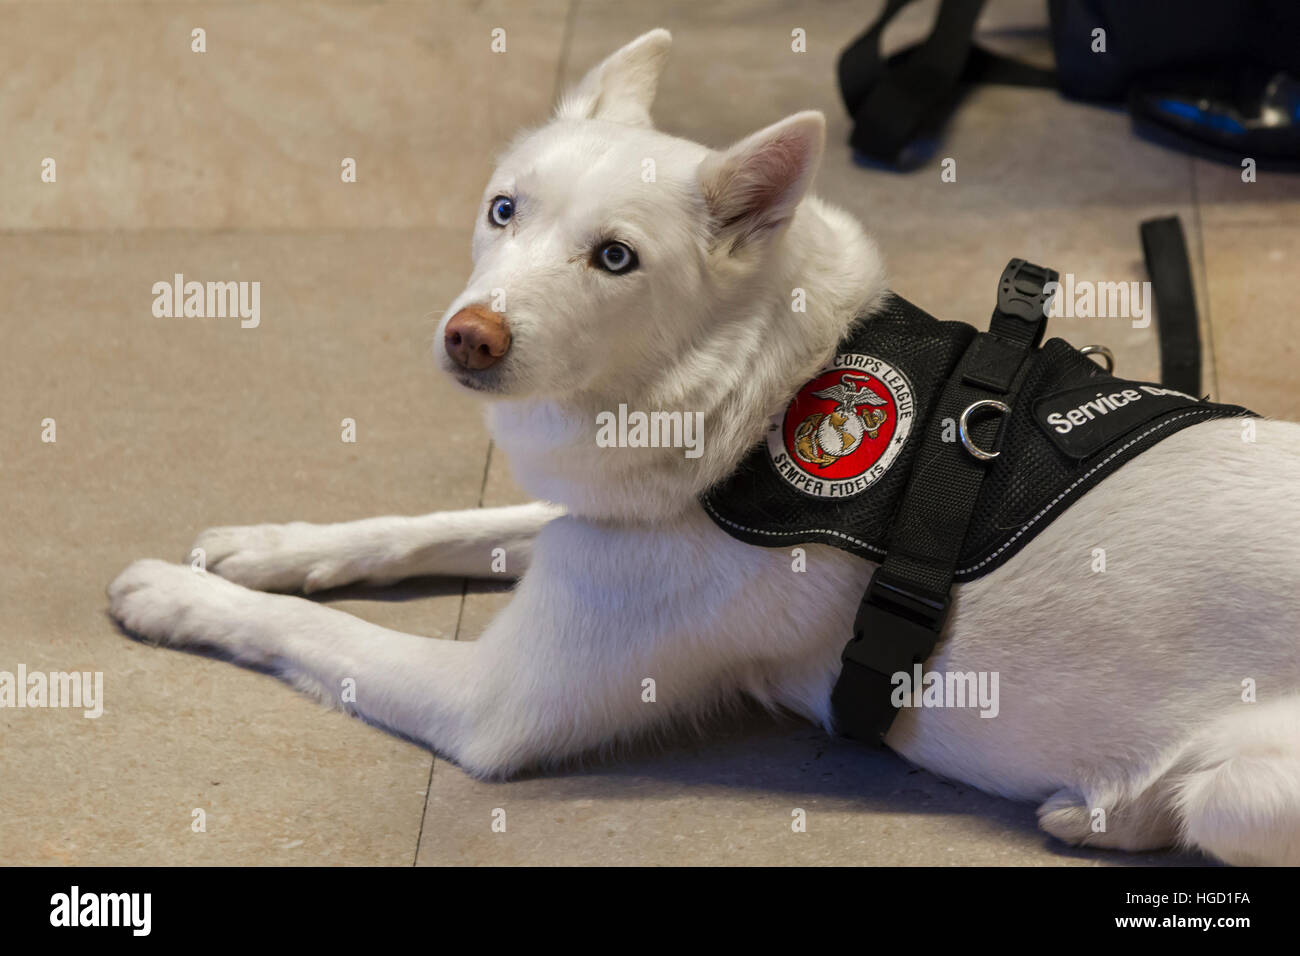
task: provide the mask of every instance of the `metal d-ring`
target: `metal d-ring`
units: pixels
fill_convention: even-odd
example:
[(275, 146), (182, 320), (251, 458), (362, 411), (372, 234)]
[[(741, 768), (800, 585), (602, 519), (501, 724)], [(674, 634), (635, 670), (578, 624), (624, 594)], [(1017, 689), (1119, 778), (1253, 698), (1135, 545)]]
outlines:
[(965, 408), (959, 419), (959, 437), (964, 448), (975, 458), (984, 461), (995, 459), (1001, 452), (988, 452), (976, 446), (970, 437), (968, 427), (969, 418), (973, 413), (985, 408), (996, 410), (1006, 416), (1010, 411), (1009, 406), (1001, 401), (985, 399), (974, 402)]
[(1113, 354), (1107, 347), (1100, 345), (1088, 345), (1083, 347), (1079, 350), (1082, 355), (1091, 355), (1096, 354), (1102, 356), (1105, 360), (1106, 371), (1108, 374), (1114, 372), (1115, 362)]

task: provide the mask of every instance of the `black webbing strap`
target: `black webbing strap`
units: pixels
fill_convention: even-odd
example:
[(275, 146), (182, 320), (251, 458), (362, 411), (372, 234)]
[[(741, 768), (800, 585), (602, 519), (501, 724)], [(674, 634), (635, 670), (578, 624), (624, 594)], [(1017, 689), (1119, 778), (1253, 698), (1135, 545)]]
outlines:
[(1195, 397), (1201, 394), (1201, 353), (1198, 321), (1190, 265), (1183, 231), (1178, 217), (1171, 216), (1142, 222), (1140, 232), (1147, 269), (1156, 303), (1162, 384)]
[(985, 0), (942, 0), (932, 32), (924, 41), (886, 59), (881, 55), (881, 36), (886, 26), (911, 0), (889, 0), (877, 18), (840, 56), (837, 67), (840, 90), (847, 109), (855, 123), (849, 140), (854, 149), (870, 158), (897, 166), (910, 166), (907, 147), (945, 118), (956, 104), (962, 84), (979, 82), (1037, 86), (1054, 86), (1055, 72), (1014, 61), (973, 46), (973, 32)]
[[(1012, 405), (1028, 366), (1024, 359), (1039, 346), (1046, 324), (1046, 284), (1058, 280), (1056, 273), (1015, 258), (1004, 271), (989, 332), (978, 334), (959, 362), (935, 406), (891, 532), (887, 556), (873, 576), (857, 614), (852, 638), (842, 653), (842, 671), (832, 693), (832, 711), (838, 732), (871, 743), (881, 743), (897, 713), (891, 699), (895, 673), (908, 673), (931, 655), (946, 621), (954, 572), (988, 464), (954, 440), (955, 427), (975, 403), (983, 401)], [(995, 454), (1002, 423), (1000, 415), (969, 419), (968, 438), (976, 448)]]

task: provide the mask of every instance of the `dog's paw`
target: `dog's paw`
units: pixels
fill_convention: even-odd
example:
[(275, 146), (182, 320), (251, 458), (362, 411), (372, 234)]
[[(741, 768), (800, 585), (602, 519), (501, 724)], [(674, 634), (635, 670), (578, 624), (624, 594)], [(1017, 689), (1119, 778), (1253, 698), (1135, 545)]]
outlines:
[(348, 556), (351, 546), (337, 526), (295, 523), (220, 527), (206, 530), (199, 535), (185, 560), (195, 559), (194, 549), (201, 549), (207, 570), (231, 581), (256, 590), (309, 593), (368, 579), (368, 573), (363, 559)]
[(110, 615), (129, 631), (152, 642), (174, 646), (202, 646), (219, 648), (248, 657), (242, 644), (248, 633), (246, 623), (251, 617), (252, 606), (262, 596), (190, 567), (150, 559), (136, 561), (119, 574), (107, 589)]
[(1038, 825), (1046, 832), (1069, 845), (1080, 845), (1088, 842), (1094, 837), (1091, 814), (1078, 790), (1063, 788), (1054, 794), (1037, 809)]

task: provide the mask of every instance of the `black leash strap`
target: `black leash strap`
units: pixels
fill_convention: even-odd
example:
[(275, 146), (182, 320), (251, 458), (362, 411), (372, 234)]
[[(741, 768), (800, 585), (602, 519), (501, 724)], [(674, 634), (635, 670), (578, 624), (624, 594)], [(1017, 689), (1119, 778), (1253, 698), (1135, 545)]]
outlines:
[[(995, 455), (1005, 414), (974, 416), (972, 409), (1006, 410), (1013, 406), (1027, 367), (1025, 360), (1042, 342), (1049, 299), (1044, 287), (1059, 280), (1057, 273), (1014, 258), (1003, 272), (989, 332), (976, 335), (948, 381), (933, 412), (891, 531), (887, 556), (873, 576), (856, 616), (853, 635), (842, 655), (843, 668), (832, 693), (832, 711), (838, 732), (871, 743), (881, 743), (897, 713), (891, 699), (895, 673), (907, 673), (930, 657), (946, 621), (955, 569), (990, 457)], [(959, 422), (975, 451), (953, 438)]]
[(1014, 61), (973, 46), (973, 33), (985, 0), (942, 0), (933, 30), (924, 41), (886, 59), (881, 54), (881, 36), (885, 28), (911, 0), (889, 0), (877, 18), (840, 56), (837, 67), (841, 95), (854, 124), (849, 143), (862, 155), (905, 169), (915, 163), (907, 147), (943, 121), (956, 105), (962, 84), (979, 82), (1051, 87), (1055, 82), (1054, 72)]
[(1201, 394), (1201, 352), (1198, 321), (1191, 271), (1184, 234), (1177, 216), (1142, 221), (1140, 231), (1146, 265), (1156, 303), (1162, 384), (1195, 397)]

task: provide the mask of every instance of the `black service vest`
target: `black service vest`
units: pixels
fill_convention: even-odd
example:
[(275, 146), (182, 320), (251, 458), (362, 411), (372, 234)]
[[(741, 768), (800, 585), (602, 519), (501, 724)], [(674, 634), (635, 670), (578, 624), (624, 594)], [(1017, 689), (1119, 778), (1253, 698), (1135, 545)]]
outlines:
[(908, 674), (930, 656), (947, 620), (952, 584), (982, 577), (1005, 562), (1091, 487), (1163, 438), (1200, 421), (1253, 414), (1242, 407), (1212, 403), (1153, 383), (1119, 379), (1059, 338), (1041, 344), (1057, 273), (1015, 258), (999, 280), (997, 305), (987, 333), (961, 322), (940, 321), (894, 294), (854, 325), (830, 364), (800, 389), (770, 422), (765, 440), (742, 461), (734, 473), (701, 496), (704, 509), (725, 532), (754, 545), (784, 547), (818, 541), (880, 562), (861, 601), (831, 702), (838, 731), (861, 739), (882, 741), (896, 714), (890, 693), (899, 673)]
[[(937, 320), (899, 296), (890, 295), (880, 310), (859, 320), (830, 365), (802, 389), (770, 424), (766, 442), (746, 457), (732, 476), (703, 495), (703, 505), (715, 522), (732, 536), (756, 545), (783, 547), (817, 541), (878, 561), (886, 555), (892, 523), (939, 393), (978, 332), (967, 323)], [(1028, 357), (1022, 386), (1000, 435), (998, 456), (988, 464), (955, 571), (956, 582), (974, 580), (1003, 564), (1080, 496), (1133, 457), (1182, 428), (1208, 419), (1251, 414), (1242, 407), (1206, 402), (1156, 384), (1118, 379), (1061, 339), (1051, 339)], [(940, 432), (940, 440), (959, 441), (957, 420)]]

